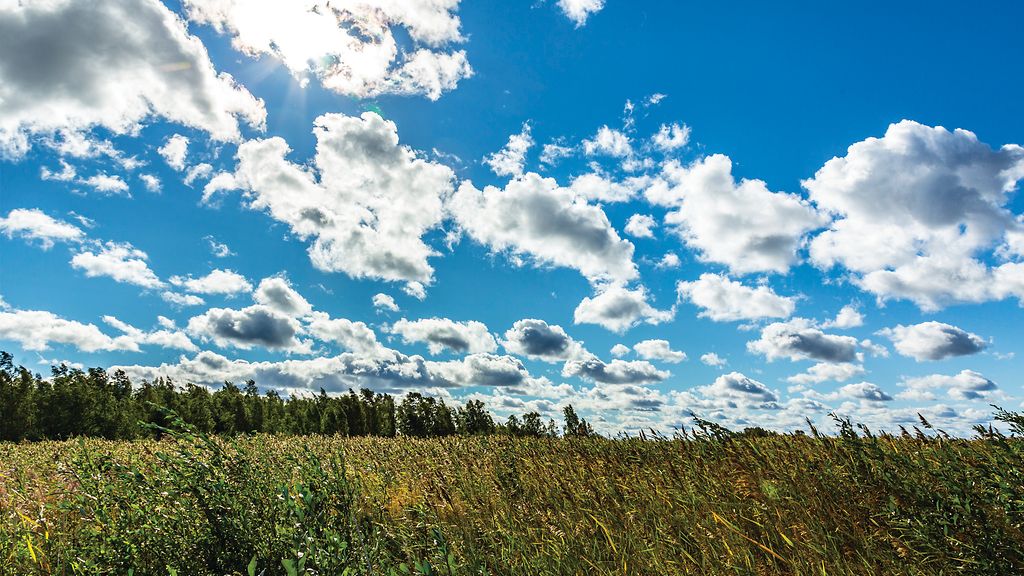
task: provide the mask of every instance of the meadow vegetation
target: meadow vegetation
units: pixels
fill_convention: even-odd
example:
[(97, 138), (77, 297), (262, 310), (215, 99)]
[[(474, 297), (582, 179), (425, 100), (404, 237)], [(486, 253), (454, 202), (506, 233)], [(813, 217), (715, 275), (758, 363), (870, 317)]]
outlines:
[(147, 423), (136, 440), (81, 438), (0, 443), (0, 574), (264, 575), (705, 574), (942, 574), (1005, 575), (1024, 571), (1024, 416), (996, 409), (1002, 430), (980, 428), (972, 439), (951, 438), (926, 422), (896, 435), (880, 434), (838, 418), (826, 435), (810, 425), (806, 433), (779, 434), (755, 429), (735, 433), (703, 420), (671, 437), (655, 435), (609, 439), (586, 433), (521, 435), (459, 432), (437, 437), (303, 434), (212, 434), (167, 409), (152, 406), (160, 421)]

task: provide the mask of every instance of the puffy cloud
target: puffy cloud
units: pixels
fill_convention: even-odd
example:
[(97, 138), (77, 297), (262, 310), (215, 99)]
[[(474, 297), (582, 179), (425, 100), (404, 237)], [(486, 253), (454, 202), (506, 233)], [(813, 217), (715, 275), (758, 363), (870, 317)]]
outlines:
[(623, 344), (619, 343), (610, 348), (610, 353), (616, 357), (621, 357), (625, 356), (631, 352), (631, 348)]
[(678, 255), (672, 252), (670, 252), (663, 255), (661, 259), (654, 263), (655, 267), (662, 270), (667, 269), (679, 268), (681, 265), (681, 261)]
[(893, 400), (893, 397), (886, 393), (878, 386), (872, 383), (864, 382), (847, 384), (839, 388), (834, 395), (835, 397), (872, 402), (889, 402)]
[(309, 315), (312, 311), (312, 305), (292, 287), (286, 279), (281, 277), (269, 277), (261, 281), (254, 295), (254, 299), (257, 303), (268, 307), (284, 314), (294, 317), (301, 317)]
[(669, 321), (674, 317), (675, 309), (665, 310), (657, 310), (647, 302), (647, 291), (642, 287), (631, 290), (621, 286), (604, 287), (595, 297), (585, 297), (574, 311), (574, 323), (579, 324), (597, 324), (615, 332), (621, 333), (642, 322), (654, 325)]
[(150, 174), (140, 174), (139, 177), (148, 192), (155, 193), (159, 193), (162, 188), (162, 184), (160, 180), (157, 176)]
[(644, 192), (651, 203), (672, 208), (664, 220), (704, 261), (725, 264), (735, 274), (759, 272), (786, 272), (797, 259), (797, 251), (802, 246), (805, 234), (827, 223), (826, 219), (797, 195), (770, 191), (761, 180), (742, 180), (737, 184), (733, 177), (731, 159), (722, 155), (713, 155), (686, 166), (672, 160), (664, 164), (660, 178)]
[(704, 273), (695, 281), (688, 282), (682, 281), (677, 284), (677, 291), (680, 297), (689, 301), (703, 309), (699, 316), (719, 321), (757, 320), (767, 318), (785, 318), (791, 316), (795, 308), (795, 298), (777, 295), (769, 286), (748, 287), (737, 281), (733, 281), (723, 274)]
[(513, 357), (484, 353), (476, 353), (459, 360), (444, 362), (427, 362), (426, 366), (430, 373), (444, 385), (461, 387), (466, 386), (511, 387), (526, 385), (531, 378), (521, 361)]
[(428, 318), (413, 321), (402, 319), (392, 325), (389, 332), (401, 335), (405, 343), (426, 343), (431, 354), (439, 354), (446, 348), (455, 352), (481, 353), (494, 351), (498, 348), (495, 340), (483, 323), (475, 321), (458, 322), (445, 318)]
[(526, 154), (534, 144), (529, 123), (524, 123), (520, 133), (511, 135), (507, 143), (503, 149), (486, 157), (484, 161), (497, 176), (511, 176), (518, 177), (523, 175)]
[(445, 166), (419, 159), (413, 150), (399, 144), (396, 125), (368, 111), (358, 118), (337, 114), (322, 115), (315, 120), (314, 133), (317, 139), (313, 170), (287, 161), (288, 145), (280, 138), (250, 141), (241, 145), (237, 152), (238, 165), (233, 182), (247, 191), (251, 209), (265, 210), (275, 219), (288, 225), (300, 239), (314, 239), (308, 251), (315, 268), (328, 272), (341, 271), (355, 278), (373, 278), (394, 281), (430, 282), (434, 270), (426, 260), (437, 253), (421, 239), (425, 233), (440, 224), (443, 216), (442, 202), (451, 192), (454, 173)]
[(836, 318), (822, 324), (822, 328), (831, 328), (848, 329), (862, 326), (864, 322), (864, 316), (855, 305), (850, 304), (843, 307), (837, 314)]
[(213, 167), (207, 163), (201, 163), (191, 167), (187, 172), (182, 182), (187, 186), (191, 186), (195, 181), (209, 178), (213, 171)]
[(9, 238), (17, 236), (30, 241), (38, 241), (39, 245), (45, 250), (51, 249), (55, 242), (79, 242), (83, 240), (85, 235), (81, 229), (67, 222), (53, 218), (38, 209), (12, 209), (6, 217), (0, 217), (0, 231)]
[(231, 295), (252, 292), (252, 286), (245, 277), (231, 270), (215, 269), (206, 275), (198, 278), (176, 276), (170, 277), (170, 283), (195, 294), (208, 294)]
[(719, 368), (724, 366), (728, 363), (726, 359), (713, 352), (709, 352), (701, 355), (700, 360), (705, 365)]
[(203, 305), (206, 301), (204, 299), (198, 296), (190, 294), (181, 294), (170, 291), (165, 291), (161, 293), (161, 298), (166, 302), (178, 307)]
[(697, 391), (707, 397), (728, 402), (734, 402), (742, 405), (755, 404), (775, 404), (779, 399), (777, 394), (762, 383), (737, 372), (732, 372), (720, 376), (710, 385), (698, 388)]
[(128, 336), (111, 337), (105, 334), (96, 326), (62, 318), (48, 311), (21, 310), (2, 308), (0, 312), (0, 339), (18, 342), (25, 350), (38, 351), (47, 350), (51, 344), (64, 344), (73, 346), (83, 352), (110, 351), (138, 351), (138, 346), (135, 340)]
[(652, 216), (640, 214), (633, 214), (628, 220), (624, 230), (627, 234), (636, 238), (653, 238), (654, 235), (652, 230), (657, 224)]
[(189, 35), (183, 22), (158, 0), (99, 0), (88, 2), (50, 0), (39, 2), (3, 2), (0, 9), (0, 150), (18, 157), (28, 149), (30, 135), (52, 133), (59, 130), (82, 131), (99, 126), (118, 134), (136, 132), (144, 120), (154, 116), (202, 130), (219, 140), (236, 140), (239, 136), (238, 118), (255, 127), (262, 127), (265, 119), (264, 105), (226, 74), (217, 74), (200, 39)]
[(382, 293), (377, 293), (372, 298), (372, 302), (375, 309), (380, 310), (386, 310), (394, 312), (399, 312), (399, 307), (392, 296)]
[(906, 390), (897, 396), (902, 399), (934, 401), (935, 397), (931, 390), (944, 388), (950, 397), (961, 400), (976, 400), (985, 398), (997, 390), (998, 386), (978, 372), (971, 370), (963, 370), (955, 375), (946, 375), (936, 374), (920, 377), (905, 379), (904, 383)]
[[(164, 329), (147, 332), (143, 331), (120, 320), (113, 316), (103, 316), (104, 322), (123, 333), (134, 342), (139, 345), (144, 344), (156, 345), (168, 349), (175, 349), (193, 352), (199, 349), (185, 333), (174, 329), (173, 323)], [(170, 322), (169, 319), (161, 317), (162, 320)]]
[(460, 227), (475, 240), (498, 252), (507, 251), (517, 257), (531, 257), (537, 264), (562, 266), (576, 269), (592, 281), (628, 281), (637, 277), (637, 268), (632, 260), (634, 249), (631, 243), (620, 238), (601, 208), (588, 204), (568, 189), (559, 187), (554, 180), (529, 172), (523, 178), (512, 181), (503, 189), (490, 186), (480, 191), (467, 181), (462, 184), (449, 203), (449, 208)]
[(806, 372), (789, 377), (787, 381), (799, 384), (821, 383), (827, 381), (833, 381), (842, 382), (863, 374), (865, 371), (862, 365), (850, 362), (833, 363), (831, 362), (820, 362), (810, 367)]
[(584, 153), (589, 156), (600, 155), (622, 158), (631, 156), (633, 153), (632, 145), (628, 136), (622, 132), (611, 128), (606, 125), (599, 128), (593, 139), (584, 140), (582, 144)]
[(504, 333), (504, 340), (500, 343), (510, 353), (550, 362), (563, 361), (577, 356), (583, 351), (582, 346), (568, 335), (562, 327), (555, 325), (550, 325), (543, 320), (535, 319), (523, 319), (515, 322), (511, 328)]
[(310, 75), (318, 78), (325, 88), (362, 99), (387, 94), (422, 94), (435, 101), (445, 91), (454, 89), (460, 80), (473, 74), (464, 51), (445, 52), (446, 45), (462, 42), (459, 18), (455, 13), (460, 0), (435, 0), (428, 2), (398, 2), (391, 0), (366, 0), (339, 6), (325, 0), (302, 3), (253, 0), (185, 0), (185, 7), (191, 21), (212, 25), (218, 32), (230, 34), (235, 48), (253, 57), (268, 53), (278, 59), (304, 84)]
[(206, 240), (212, 255), (217, 258), (224, 258), (235, 255), (231, 250), (227, 244), (218, 241), (212, 236), (207, 236), (203, 239)]
[(576, 28), (582, 27), (586, 22), (590, 15), (599, 11), (604, 7), (605, 0), (558, 0), (557, 5), (568, 18), (574, 22)]
[(204, 314), (190, 318), (187, 328), (189, 334), (204, 341), (211, 341), (221, 348), (232, 347), (248, 349), (258, 345), (269, 349), (305, 353), (309, 353), (309, 342), (299, 342), (297, 336), (302, 328), (295, 319), (262, 305), (254, 305), (240, 310), (217, 308), (209, 309)]
[(953, 302), (978, 302), (1011, 296), (1024, 297), (1024, 292), (977, 258), (1020, 227), (1006, 207), (1009, 195), (1024, 175), (1024, 148), (1010, 144), (994, 150), (969, 131), (926, 126), (909, 120), (890, 125), (883, 138), (869, 138), (850, 146), (845, 157), (830, 160), (804, 184), (813, 202), (836, 218), (830, 228), (813, 239), (810, 248), (811, 261), (823, 269), (841, 265), (852, 272), (858, 285), (882, 299), (909, 299), (928, 311)]
[(648, 360), (659, 360), (670, 363), (678, 363), (687, 359), (687, 355), (681, 351), (672, 350), (670, 344), (667, 340), (659, 339), (650, 339), (636, 343), (633, 348), (641, 358)]
[(388, 350), (378, 342), (375, 332), (363, 322), (356, 322), (342, 318), (331, 319), (327, 314), (320, 312), (313, 312), (308, 327), (309, 333), (321, 341), (332, 342), (338, 344), (347, 350), (366, 356), (377, 357), (384, 357), (393, 356), (393, 351)]
[(590, 172), (574, 178), (569, 187), (571, 191), (584, 200), (609, 203), (627, 202), (635, 198), (649, 182), (649, 178), (641, 176), (627, 178), (621, 181), (615, 181), (600, 172)]
[(183, 171), (186, 166), (186, 158), (189, 142), (189, 138), (180, 134), (174, 134), (167, 139), (163, 145), (157, 151), (169, 166), (178, 171)]
[(420, 282), (416, 281), (412, 281), (406, 283), (402, 288), (403, 293), (411, 297), (421, 301), (425, 300), (426, 296), (426, 287)]
[(897, 351), (904, 356), (911, 357), (918, 361), (939, 360), (951, 357), (975, 354), (987, 348), (987, 343), (979, 336), (952, 325), (933, 321), (929, 321), (915, 325), (906, 326), (900, 325), (882, 330), (880, 334), (892, 340)]
[(119, 195), (130, 196), (128, 184), (118, 175), (109, 175), (104, 173), (95, 175), (80, 181), (80, 183), (91, 187), (102, 194), (111, 195)]
[(91, 278), (105, 276), (111, 278), (117, 282), (131, 284), (146, 288), (159, 288), (165, 285), (148, 266), (148, 255), (144, 252), (127, 243), (106, 242), (97, 248), (81, 252), (73, 256), (71, 264), (74, 268), (83, 270), (86, 276)]
[(575, 152), (576, 148), (563, 145), (557, 142), (553, 142), (544, 145), (539, 159), (541, 163), (548, 166), (552, 166), (556, 164), (562, 159), (572, 156)]
[(670, 125), (666, 124), (662, 124), (658, 132), (652, 137), (651, 142), (655, 148), (664, 152), (671, 152), (686, 146), (689, 142), (690, 138), (691, 130), (689, 126), (674, 123)]
[(635, 385), (661, 382), (670, 376), (670, 372), (659, 370), (648, 361), (626, 361), (615, 359), (608, 363), (591, 354), (586, 354), (578, 358), (571, 359), (565, 363), (562, 372), (563, 377), (578, 376), (582, 379), (603, 384), (630, 384)]
[(778, 322), (767, 325), (762, 330), (759, 340), (748, 342), (747, 347), (750, 352), (763, 355), (770, 361), (780, 358), (787, 358), (794, 361), (808, 359), (831, 363), (848, 363), (858, 359), (858, 341), (852, 337), (827, 334), (815, 327), (811, 321), (803, 318), (795, 318), (787, 322)]

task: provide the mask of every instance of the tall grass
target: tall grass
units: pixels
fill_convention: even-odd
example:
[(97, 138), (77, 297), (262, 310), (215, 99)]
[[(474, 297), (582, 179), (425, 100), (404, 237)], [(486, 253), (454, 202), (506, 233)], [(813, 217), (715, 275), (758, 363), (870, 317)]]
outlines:
[(684, 438), (569, 439), (480, 436), (433, 439), (251, 436), (231, 440), (207, 436), (178, 421), (160, 441), (77, 440), (0, 446), (0, 574), (260, 575), (519, 574), (940, 574), (1003, 575), (1024, 573), (1024, 442), (992, 432), (975, 439), (955, 439), (926, 428), (899, 436), (879, 435), (839, 420), (837, 435), (736, 435), (709, 425)]

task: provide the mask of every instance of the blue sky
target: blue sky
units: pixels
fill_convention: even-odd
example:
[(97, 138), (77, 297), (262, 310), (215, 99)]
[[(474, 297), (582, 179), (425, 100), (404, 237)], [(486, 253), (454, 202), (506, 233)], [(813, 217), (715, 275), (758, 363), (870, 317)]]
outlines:
[(839, 6), (573, 0), (527, 3), (444, 0), (269, 7), (249, 0), (108, 0), (86, 4), (52, 0), (0, 6), (0, 345), (43, 374), (53, 362), (121, 367), (138, 379), (164, 376), (207, 384), (248, 379), (296, 393), (364, 386), (397, 394), (416, 389), (458, 402), (479, 397), (500, 415), (535, 410), (552, 415), (571, 402), (606, 432), (679, 425), (691, 411), (733, 426), (791, 428), (834, 411), (889, 429), (923, 414), (958, 432), (989, 419), (989, 403), (1021, 407), (1019, 318), (1024, 297), (1024, 206), (1016, 189), (1024, 174), (1024, 118), (1015, 110), (1018, 6), (1004, 2), (973, 12), (956, 3)]

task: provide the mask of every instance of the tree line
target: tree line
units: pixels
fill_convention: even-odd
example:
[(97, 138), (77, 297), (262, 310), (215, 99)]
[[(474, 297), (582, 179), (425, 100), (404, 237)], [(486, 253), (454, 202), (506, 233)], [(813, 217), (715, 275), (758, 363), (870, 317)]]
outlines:
[(250, 380), (241, 387), (228, 381), (216, 391), (190, 383), (180, 386), (168, 379), (160, 378), (134, 385), (122, 370), (109, 373), (102, 368), (76, 369), (64, 365), (51, 367), (51, 377), (45, 379), (22, 366), (15, 366), (12, 354), (0, 351), (0, 441), (59, 439), (83, 436), (111, 439), (137, 439), (159, 434), (158, 429), (141, 424), (170, 425), (170, 411), (202, 432), (227, 435), (253, 433), (312, 435), (439, 437), (460, 434), (504, 434), (518, 436), (591, 436), (594, 429), (569, 406), (564, 407), (564, 424), (560, 431), (553, 419), (545, 422), (537, 411), (511, 417), (499, 424), (480, 400), (472, 400), (460, 407), (449, 406), (441, 399), (410, 392), (398, 403), (393, 396), (365, 389), (332, 396), (321, 389), (318, 395), (280, 395), (275, 389), (261, 393), (256, 383)]

